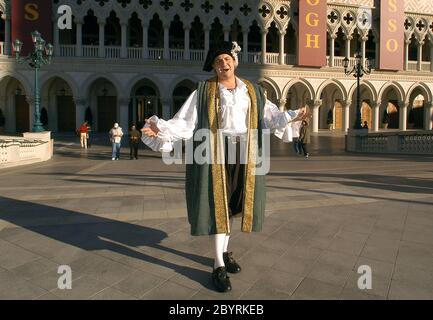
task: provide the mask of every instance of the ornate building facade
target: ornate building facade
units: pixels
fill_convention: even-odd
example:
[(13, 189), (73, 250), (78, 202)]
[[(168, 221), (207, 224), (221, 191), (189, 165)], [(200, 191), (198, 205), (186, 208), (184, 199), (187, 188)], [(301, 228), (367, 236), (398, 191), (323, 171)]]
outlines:
[[(299, 0), (244, 0), (240, 1), (208, 0), (52, 0), (52, 21), (47, 21), (52, 28), (54, 51), (53, 63), (41, 70), (40, 83), (44, 123), (47, 129), (56, 132), (73, 132), (84, 119), (91, 119), (95, 131), (106, 132), (116, 120), (125, 128), (134, 122), (141, 123), (146, 116), (153, 114), (168, 118), (174, 115), (188, 95), (193, 91), (197, 82), (211, 76), (202, 71), (203, 60), (208, 49), (220, 40), (237, 41), (243, 49), (238, 72), (241, 76), (260, 83), (265, 87), (269, 99), (283, 109), (295, 109), (308, 104), (313, 115), (312, 122), (313, 131), (326, 130), (346, 130), (353, 126), (356, 116), (356, 79), (345, 75), (343, 65), (344, 58), (349, 58), (349, 67), (355, 64), (354, 54), (358, 51), (364, 62), (368, 60), (372, 68), (371, 74), (363, 77), (360, 86), (362, 120), (367, 121), (372, 131), (390, 129), (407, 130), (411, 129), (432, 130), (433, 89), (433, 3), (427, 0), (404, 0), (405, 8), (404, 31), (404, 69), (396, 72), (377, 69), (378, 64), (380, 35), (378, 2), (371, 0), (327, 0), (327, 63), (321, 68), (303, 67), (298, 64)], [(32, 127), (34, 106), (33, 72), (28, 66), (16, 64), (12, 54), (11, 11), (12, 1), (0, 0), (0, 107), (6, 118), (5, 132), (23, 132)], [(72, 30), (59, 30), (57, 8), (65, 3), (72, 8), (73, 19)], [(361, 28), (359, 21), (367, 22), (368, 27)]]

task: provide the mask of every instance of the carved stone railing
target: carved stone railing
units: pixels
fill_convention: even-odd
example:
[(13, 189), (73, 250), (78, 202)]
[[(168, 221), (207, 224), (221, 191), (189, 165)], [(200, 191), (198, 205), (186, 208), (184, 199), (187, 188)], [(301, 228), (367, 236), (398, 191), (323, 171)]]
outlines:
[[(47, 134), (41, 138), (43, 139), (35, 138), (29, 136), (21, 138), (22, 137), (16, 137), (0, 136), (0, 169), (8, 167), (44, 161), (49, 160), (53, 154), (53, 140), (49, 139), (49, 134)], [(35, 135), (31, 133), (28, 135)]]
[(351, 130), (346, 137), (346, 150), (353, 152), (378, 153), (409, 154), (418, 154), (433, 155), (433, 131), (426, 131), (386, 132), (370, 133), (366, 130)]

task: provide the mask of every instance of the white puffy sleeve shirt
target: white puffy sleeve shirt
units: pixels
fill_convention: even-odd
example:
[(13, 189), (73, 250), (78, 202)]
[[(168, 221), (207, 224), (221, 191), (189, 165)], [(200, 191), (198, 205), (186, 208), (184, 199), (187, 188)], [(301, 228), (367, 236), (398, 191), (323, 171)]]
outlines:
[[(149, 137), (142, 134), (142, 141), (154, 151), (169, 152), (173, 149), (172, 143), (178, 140), (187, 140), (191, 138), (197, 124), (197, 91), (194, 91), (188, 98), (176, 115), (171, 119), (167, 121), (154, 116), (149, 120), (155, 122), (160, 131), (156, 137)], [(242, 135), (247, 133), (247, 117), (250, 104), (250, 99), (246, 85), (242, 81), (237, 78), (237, 87), (231, 92), (221, 85), (219, 85), (220, 95), (220, 101), (222, 116), (221, 131), (226, 135)], [(292, 141), (292, 134), (291, 121), (298, 115), (299, 111), (295, 111), (281, 112), (276, 105), (266, 99), (264, 110), (264, 129), (269, 129), (279, 138), (286, 142)]]

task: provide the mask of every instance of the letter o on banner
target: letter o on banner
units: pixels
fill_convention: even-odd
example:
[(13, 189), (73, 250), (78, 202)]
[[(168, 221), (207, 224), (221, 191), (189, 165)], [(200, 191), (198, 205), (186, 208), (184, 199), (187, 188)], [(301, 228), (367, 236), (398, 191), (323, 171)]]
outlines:
[(392, 52), (396, 52), (398, 49), (398, 42), (394, 39), (389, 39), (386, 44), (386, 47), (388, 51), (394, 53)]

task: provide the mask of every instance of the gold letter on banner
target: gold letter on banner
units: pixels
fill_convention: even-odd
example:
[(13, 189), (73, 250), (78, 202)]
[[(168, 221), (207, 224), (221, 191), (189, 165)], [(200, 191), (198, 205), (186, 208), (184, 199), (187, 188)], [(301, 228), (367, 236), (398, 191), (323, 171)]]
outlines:
[(381, 10), (380, 29), (380, 58), (379, 69), (388, 70), (402, 70), (404, 63), (404, 1), (388, 0), (380, 1)]
[(27, 55), (33, 48), (31, 33), (36, 30), (40, 32), (46, 43), (52, 43), (52, 5), (53, 1), (41, 0), (13, 0), (11, 8), (11, 35), (12, 39), (20, 39), (23, 43), (22, 54)]
[(309, 66), (320, 67), (326, 65), (326, 54), (327, 24), (326, 20), (327, 8), (327, 0), (299, 0), (299, 19), (300, 23), (299, 27), (298, 46), (298, 64), (302, 66)]

